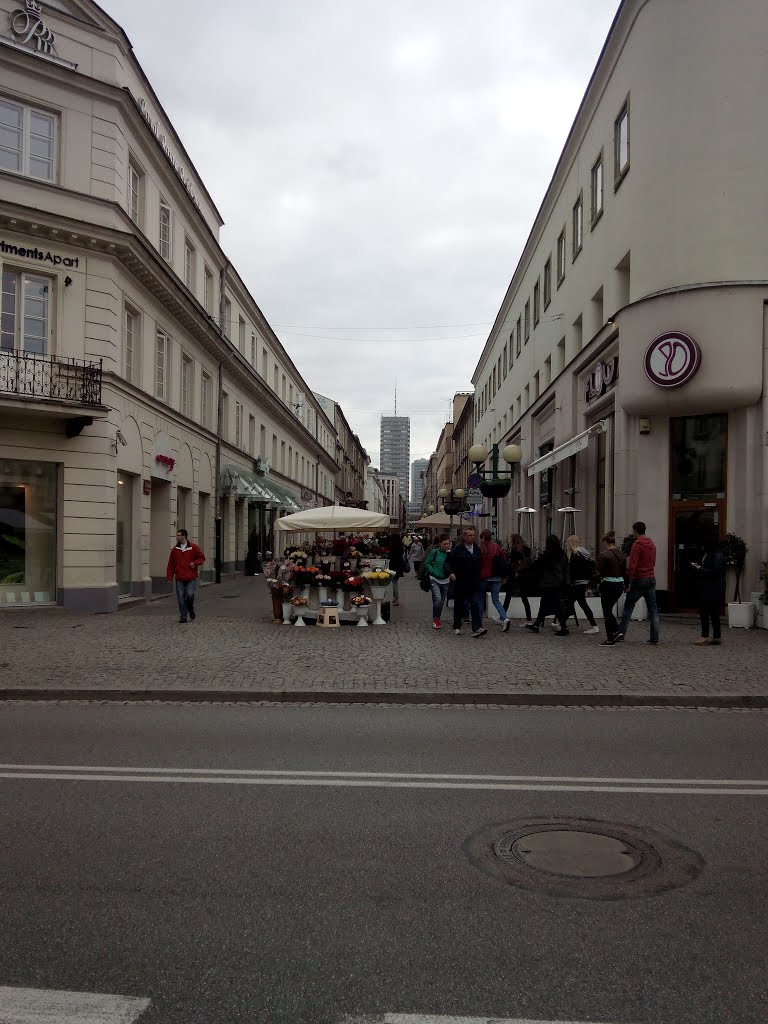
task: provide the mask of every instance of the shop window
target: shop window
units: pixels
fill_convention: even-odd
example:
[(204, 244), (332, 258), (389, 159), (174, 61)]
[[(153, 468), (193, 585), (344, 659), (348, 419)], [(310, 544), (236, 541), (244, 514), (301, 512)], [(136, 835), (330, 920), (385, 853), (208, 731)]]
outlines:
[(47, 181), (55, 181), (56, 116), (52, 114), (27, 105), (0, 98), (0, 169)]
[(724, 498), (726, 490), (727, 442), (727, 415), (712, 415), (700, 417), (673, 418), (670, 422), (670, 480), (673, 500)]
[(117, 477), (116, 526), (116, 572), (119, 596), (127, 596), (131, 593), (133, 545), (133, 507), (135, 482), (136, 478), (129, 474), (119, 471)]
[(0, 351), (12, 351), (16, 350), (36, 355), (48, 355), (48, 341), (50, 334), (50, 306), (51, 282), (48, 278), (4, 268), (2, 275), (2, 293), (0, 299)]
[(56, 600), (57, 468), (56, 464), (0, 459), (0, 606), (48, 603)]

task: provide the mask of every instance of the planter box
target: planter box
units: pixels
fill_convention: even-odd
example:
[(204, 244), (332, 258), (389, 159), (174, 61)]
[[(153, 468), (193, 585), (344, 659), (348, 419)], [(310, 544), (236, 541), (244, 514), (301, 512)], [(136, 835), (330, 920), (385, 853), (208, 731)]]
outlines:
[(729, 602), (727, 606), (728, 618), (728, 624), (730, 628), (752, 629), (755, 621), (755, 605), (750, 601), (748, 602)]

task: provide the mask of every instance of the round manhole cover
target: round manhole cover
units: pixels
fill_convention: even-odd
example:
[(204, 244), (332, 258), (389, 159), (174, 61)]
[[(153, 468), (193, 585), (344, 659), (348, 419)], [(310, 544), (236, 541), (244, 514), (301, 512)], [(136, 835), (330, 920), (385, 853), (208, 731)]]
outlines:
[(512, 857), (538, 870), (574, 877), (606, 877), (625, 873), (638, 865), (642, 855), (622, 841), (605, 835), (575, 830), (554, 830), (530, 833), (509, 845), (501, 841), (497, 844), (497, 854), (506, 861)]
[(463, 846), (472, 864), (484, 872), (505, 883), (551, 895), (606, 899), (616, 899), (654, 895), (685, 884), (698, 876), (704, 865), (702, 858), (695, 852), (654, 830), (624, 824), (576, 818), (534, 818), (488, 826), (471, 835)]

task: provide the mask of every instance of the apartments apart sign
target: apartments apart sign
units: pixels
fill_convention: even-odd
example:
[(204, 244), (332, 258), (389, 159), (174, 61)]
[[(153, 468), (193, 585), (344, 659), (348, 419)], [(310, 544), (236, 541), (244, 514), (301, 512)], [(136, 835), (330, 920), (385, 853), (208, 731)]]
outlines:
[(153, 120), (145, 100), (140, 97), (139, 104), (141, 112), (152, 132), (155, 136), (170, 163), (196, 207), (200, 210), (200, 204), (195, 192), (193, 184), (183, 165), (177, 159), (158, 120)]

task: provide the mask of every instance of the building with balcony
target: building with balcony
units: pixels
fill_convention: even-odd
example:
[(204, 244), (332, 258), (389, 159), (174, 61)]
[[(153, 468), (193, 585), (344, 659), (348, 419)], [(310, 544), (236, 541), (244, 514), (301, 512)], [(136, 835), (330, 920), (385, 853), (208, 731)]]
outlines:
[(509, 496), (500, 503), (500, 533), (505, 536), (517, 529), (517, 507), (534, 507), (537, 541), (563, 529), (563, 508), (575, 508), (576, 530), (594, 550), (609, 527), (621, 538), (639, 518), (657, 544), (656, 576), (662, 603), (671, 608), (691, 608), (697, 600), (696, 562), (708, 537), (733, 532), (748, 542), (747, 591), (756, 585), (760, 560), (768, 557), (768, 323), (766, 319), (768, 240), (763, 225), (768, 138), (760, 129), (768, 80), (764, 51), (768, 10), (763, 0), (715, 4), (692, 0), (623, 0), (618, 11), (474, 373), (474, 440), (489, 447), (495, 442), (520, 444), (524, 460)]
[(0, 20), (10, 28), (0, 40), (0, 270), (2, 275), (0, 365), (0, 605), (57, 603), (81, 611), (111, 611), (120, 599), (166, 591), (165, 567), (176, 529), (184, 526), (207, 554), (206, 575), (243, 568), (248, 551), (270, 547), (274, 518), (310, 503), (333, 503), (337, 476), (336, 426), (319, 404), (220, 245), (221, 216), (144, 73), (123, 30), (93, 2), (24, 4), (0, 0)]

